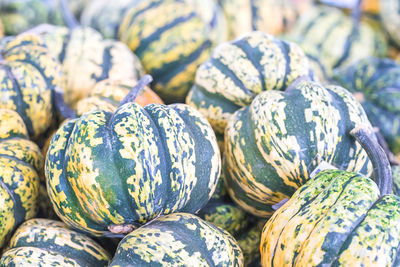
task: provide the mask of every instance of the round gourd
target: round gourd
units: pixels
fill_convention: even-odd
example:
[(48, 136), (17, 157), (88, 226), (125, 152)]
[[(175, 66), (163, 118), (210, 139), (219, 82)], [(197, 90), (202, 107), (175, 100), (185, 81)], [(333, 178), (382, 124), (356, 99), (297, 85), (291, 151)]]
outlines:
[(35, 138), (48, 129), (53, 119), (53, 115), (55, 108), (53, 104), (55, 91), (61, 91), (64, 86), (64, 82), (61, 67), (56, 58), (52, 56), (50, 52), (43, 42), (36, 35), (24, 34), (4, 41), (2, 49), (0, 49), (0, 79), (0, 108), (5, 108), (15, 110), (22, 117), (30, 135)]
[(374, 176), (377, 184), (369, 178), (357, 173), (340, 170), (323, 170), (296, 191), (292, 198), (278, 210), (267, 223), (264, 228), (260, 247), (263, 266), (398, 266), (400, 258), (398, 252), (398, 248), (400, 244), (400, 198), (390, 193), (392, 184), (390, 166), (384, 152), (374, 140), (374, 134), (368, 130), (356, 129), (352, 132), (362, 144), (374, 165)]
[(400, 65), (396, 62), (389, 59), (366, 58), (356, 62), (347, 68), (342, 68), (337, 70), (334, 75), (334, 79), (342, 86), (346, 88), (355, 95), (357, 99), (362, 105), (372, 125), (378, 128), (385, 139), (388, 143), (390, 149), (395, 153), (400, 153)]
[(272, 206), (289, 197), (309, 179), (311, 173), (322, 160), (340, 169), (367, 174), (371, 172), (371, 166), (366, 153), (358, 143), (349, 135), (349, 131), (359, 124), (365, 124), (372, 128), (362, 107), (347, 90), (337, 86), (323, 86), (314, 82), (300, 81), (295, 83), (284, 92), (276, 91), (268, 91), (258, 95), (249, 107), (243, 108), (236, 112), (228, 123), (225, 134), (225, 157), (224, 176), (228, 191), (233, 200), (248, 212), (261, 217), (268, 217), (275, 211)]
[[(70, 120), (61, 127), (52, 138), (47, 155), (45, 169), (49, 194), (54, 207), (60, 218), (69, 225), (98, 236), (127, 233), (153, 219), (159, 216), (179, 211), (192, 213), (197, 211), (205, 205), (214, 192), (220, 172), (220, 155), (215, 135), (206, 119), (194, 109), (184, 104), (169, 105), (151, 104), (143, 107), (133, 102), (131, 93), (121, 103), (119, 108), (113, 113), (101, 110), (86, 113), (78, 119)], [(142, 79), (132, 92), (137, 93), (136, 89), (145, 87)]]
[(21, 118), (15, 111), (4, 109), (0, 109), (0, 203), (0, 249), (3, 247), (9, 236), (20, 223), (35, 216), (38, 209), (37, 204), (37, 200), (39, 192), (39, 179), (38, 172), (43, 165), (43, 158), (37, 145), (29, 140), (27, 130)]
[(325, 6), (317, 6), (312, 8), (307, 12), (302, 15), (299, 21), (296, 25), (287, 35), (288, 39), (296, 42), (303, 48), (306, 53), (316, 57), (326, 69), (328, 75), (331, 75), (333, 69), (341, 66), (347, 66), (357, 60), (370, 56), (383, 57), (386, 53), (387, 47), (385, 38), (383, 34), (375, 29), (367, 23), (363, 21), (359, 21), (346, 15), (344, 12), (337, 8)]
[(125, 44), (112, 40), (104, 40), (100, 33), (90, 28), (77, 27), (70, 30), (64, 27), (54, 27), (46, 29), (41, 35), (47, 46), (52, 48), (52, 51), (62, 64), (63, 71), (66, 77), (66, 85), (64, 91), (65, 99), (66, 103), (74, 107), (79, 100), (87, 97), (97, 82), (107, 79), (120, 80), (124, 80), (129, 79), (138, 80), (143, 70), (139, 60), (129, 49)]
[(225, 40), (225, 29), (221, 12), (213, 0), (143, 0), (127, 12), (119, 29), (119, 37), (140, 59), (147, 73), (151, 74), (154, 79), (152, 87), (163, 100), (167, 103), (182, 102), (193, 83), (196, 69), (209, 55), (212, 45), (217, 43), (221, 40)]
[(229, 40), (235, 39), (240, 36), (248, 33), (252, 31), (260, 31), (274, 35), (279, 35), (289, 30), (295, 23), (300, 15), (311, 7), (313, 1), (309, 0), (230, 0), (218, 0), (223, 10), (227, 20), (229, 35)]
[(101, 266), (107, 266), (111, 256), (99, 245), (92, 239), (82, 234), (69, 229), (62, 222), (45, 219), (32, 219), (23, 223), (17, 230), (10, 241), (0, 260), (0, 266), (66, 266), (80, 266), (84, 267)]
[(251, 32), (234, 41), (221, 44), (214, 50), (210, 58), (199, 67), (196, 74), (195, 83), (186, 99), (186, 103), (198, 109), (208, 120), (218, 134), (223, 134), (227, 122), (234, 112), (244, 106), (248, 106), (259, 93), (268, 90), (284, 90), (297, 78), (309, 74), (308, 61), (302, 50), (296, 44), (282, 41), (270, 35), (260, 32)]
[(182, 213), (175, 213), (157, 219), (134, 231), (125, 237), (120, 243), (110, 266), (218, 266), (243, 266), (243, 256), (240, 248), (232, 236), (226, 231), (204, 221), (194, 215)]
[(400, 26), (400, 2), (396, 0), (379, 0), (380, 10), (380, 17), (382, 21), (383, 25), (385, 29), (388, 33), (391, 39), (395, 42), (398, 47), (400, 46), (400, 34), (398, 30)]
[[(136, 80), (129, 80), (121, 81), (108, 79), (99, 82), (95, 86), (91, 92), (89, 93), (88, 97), (81, 100), (77, 102), (76, 108), (76, 112), (79, 116), (89, 111), (97, 109), (101, 109), (113, 112), (117, 109), (118, 105), (123, 99), (127, 95), (137, 82)], [(145, 87), (139, 94), (135, 100), (135, 102), (144, 107), (148, 104), (154, 103), (163, 104), (162, 100), (152, 90), (147, 87)]]

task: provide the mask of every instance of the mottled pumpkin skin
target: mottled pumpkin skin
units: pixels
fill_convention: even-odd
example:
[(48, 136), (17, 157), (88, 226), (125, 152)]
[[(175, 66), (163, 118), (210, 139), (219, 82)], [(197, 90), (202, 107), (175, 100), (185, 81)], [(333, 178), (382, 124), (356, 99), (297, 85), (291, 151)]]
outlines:
[(392, 166), (392, 175), (393, 183), (392, 187), (393, 193), (394, 194), (398, 196), (400, 196), (400, 166)]
[(239, 266), (243, 266), (243, 255), (237, 243), (231, 235), (226, 231), (206, 222), (199, 218), (193, 215), (184, 213), (175, 213), (157, 219), (127, 235), (120, 243), (110, 266), (199, 266), (230, 266), (234, 267)]
[(62, 90), (64, 83), (61, 67), (56, 58), (52, 56), (46, 46), (37, 36), (28, 34), (6, 39), (1, 54), (4, 60), (0, 64), (0, 108), (4, 108), (14, 110), (22, 117), (30, 135), (35, 138), (45, 131), (46, 131), (52, 122), (54, 110), (53, 103), (53, 95), (55, 90)]
[(394, 61), (389, 59), (367, 58), (356, 62), (347, 68), (342, 68), (337, 70), (334, 75), (334, 79), (342, 86), (346, 88), (355, 95), (357, 99), (362, 105), (372, 125), (379, 128), (380, 132), (384, 137), (393, 153), (400, 153), (400, 65)]
[(66, 84), (64, 94), (66, 103), (74, 107), (77, 101), (87, 97), (97, 82), (107, 79), (120, 80), (131, 79), (138, 80), (143, 71), (139, 60), (129, 49), (124, 43), (111, 40), (104, 40), (100, 33), (90, 28), (79, 27), (72, 30), (62, 27), (57, 27), (41, 35), (47, 46), (52, 48), (52, 51), (62, 64), (63, 71), (66, 77)]
[(297, 20), (300, 14), (304, 12), (310, 8), (312, 4), (312, 0), (218, 0), (223, 10), (227, 20), (229, 34), (228, 35), (230, 41), (244, 34), (246, 34), (252, 31), (260, 31), (274, 35), (279, 35), (289, 30)]
[(119, 29), (119, 39), (127, 44), (140, 59), (147, 73), (151, 74), (154, 80), (152, 87), (166, 103), (183, 102), (186, 95), (193, 83), (196, 70), (201, 63), (206, 60), (210, 53), (212, 45), (218, 42), (217, 38), (223, 38), (224, 34), (220, 28), (221, 12), (212, 0), (144, 0), (128, 11)]
[(37, 145), (29, 140), (27, 130), (21, 118), (15, 111), (3, 109), (0, 109), (0, 205), (0, 248), (4, 245), (12, 231), (22, 222), (35, 216), (38, 209), (37, 204), (37, 200), (39, 192), (39, 178), (38, 171), (43, 165), (43, 158)]
[(362, 21), (357, 24), (341, 10), (333, 7), (323, 6), (318, 6), (312, 8), (302, 16), (294, 28), (288, 33), (287, 37), (291, 40), (296, 42), (303, 48), (305, 52), (318, 58), (327, 71), (328, 75), (331, 75), (334, 68), (343, 66), (347, 66), (357, 60), (370, 56), (382, 57), (386, 54), (387, 46), (385, 36), (367, 23)]
[(278, 210), (266, 224), (263, 231), (261, 245), (262, 266), (399, 266), (398, 248), (400, 244), (400, 198), (393, 195), (386, 195), (381, 198), (377, 185), (370, 179), (360, 174), (338, 170), (326, 170), (321, 172), (299, 189), (287, 203)]
[(361, 105), (356, 101), (351, 93), (338, 86), (323, 86), (314, 82), (302, 81), (285, 92), (275, 91), (267, 91), (257, 96), (250, 106), (237, 111), (229, 122), (225, 134), (225, 157), (224, 176), (228, 191), (233, 200), (247, 211), (257, 216), (266, 217), (270, 216), (275, 211), (271, 206), (289, 197), (309, 179), (309, 175), (317, 166), (323, 160), (340, 169), (368, 174), (372, 169), (367, 154), (349, 133), (356, 125), (362, 124), (368, 126), (372, 132), (372, 127)]
[(234, 112), (244, 106), (248, 106), (259, 93), (268, 90), (285, 90), (296, 78), (309, 74), (308, 61), (302, 50), (295, 44), (282, 41), (270, 35), (260, 32), (252, 32), (234, 41), (220, 44), (213, 52), (210, 58), (197, 69), (195, 84), (186, 98), (186, 103), (198, 109), (209, 121), (217, 133), (223, 134), (228, 120)]
[[(119, 104), (122, 100), (130, 91), (137, 83), (137, 80), (130, 80), (120, 81), (108, 79), (100, 82), (96, 84), (92, 91), (90, 92), (88, 97), (81, 100), (77, 102), (76, 109), (78, 115), (80, 116), (89, 111), (97, 109), (102, 109), (107, 111), (114, 112), (117, 108)], [(148, 104), (154, 103), (163, 104), (163, 102), (156, 93), (147, 87), (145, 87), (139, 94), (135, 100), (135, 102), (144, 107)]]
[(101, 110), (86, 113), (79, 118), (66, 122), (53, 137), (47, 155), (45, 167), (49, 194), (56, 212), (67, 224), (98, 236), (108, 234), (108, 227), (112, 225), (127, 225), (139, 226), (160, 215), (180, 211), (192, 213), (202, 208), (213, 194), (220, 172), (220, 155), (215, 135), (206, 119), (194, 109), (184, 104), (169, 105), (151, 104), (143, 108), (135, 103), (128, 103), (117, 109), (114, 114)]
[(90, 238), (82, 234), (69, 229), (62, 222), (45, 219), (32, 219), (23, 223), (17, 230), (10, 241), (0, 260), (0, 266), (83, 266), (91, 267), (94, 266), (107, 266), (110, 256), (103, 248)]
[(400, 34), (398, 30), (400, 26), (400, 2), (396, 0), (379, 0), (380, 10), (380, 17), (384, 26), (385, 29), (388, 33), (391, 39), (395, 42), (398, 47), (400, 47)]

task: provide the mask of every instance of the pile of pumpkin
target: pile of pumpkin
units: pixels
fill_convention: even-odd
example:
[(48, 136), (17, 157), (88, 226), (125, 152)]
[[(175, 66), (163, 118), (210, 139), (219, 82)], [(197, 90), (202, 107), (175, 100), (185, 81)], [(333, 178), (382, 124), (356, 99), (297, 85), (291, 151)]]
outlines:
[(397, 166), (400, 148), (400, 0), (329, 1), (295, 0), (52, 0), (0, 0), (0, 266), (315, 266), (319, 265), (400, 266), (400, 170)]

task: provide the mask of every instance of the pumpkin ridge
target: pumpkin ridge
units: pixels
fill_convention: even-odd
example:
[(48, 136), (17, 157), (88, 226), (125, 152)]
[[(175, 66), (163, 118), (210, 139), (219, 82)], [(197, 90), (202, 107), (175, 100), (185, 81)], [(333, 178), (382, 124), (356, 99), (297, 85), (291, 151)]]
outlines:
[(17, 95), (14, 99), (14, 100), (17, 104), (16, 105), (16, 112), (20, 115), (23, 120), (30, 135), (33, 133), (33, 127), (32, 122), (25, 111), (28, 109), (28, 104), (24, 101), (23, 100), (23, 96), (22, 91), (16, 78), (12, 72), (11, 67), (9, 66), (3, 66), (6, 73), (6, 74), (11, 81), (13, 88), (14, 88)]
[(111, 58), (112, 58), (111, 53), (112, 45), (109, 46), (106, 46), (104, 50), (103, 51), (102, 60), (100, 64), (102, 67), (102, 74), (101, 72), (99, 76), (94, 75), (96, 74), (94, 73), (91, 74), (91, 78), (95, 80), (96, 82), (96, 83), (109, 77), (109, 73), (113, 64), (112, 65)]
[(306, 35), (313, 26), (315, 26), (319, 19), (325, 16), (326, 16), (327, 13), (326, 10), (321, 10), (314, 19), (310, 20), (308, 24), (304, 27), (302, 32), (300, 36), (304, 39)]
[(283, 78), (282, 86), (283, 88), (287, 88), (288, 86), (288, 74), (291, 73), (291, 58), (289, 55), (289, 54), (291, 50), (289, 43), (282, 41), (279, 40), (274, 38), (273, 41), (273, 42), (281, 51), (286, 63), (285, 66), (285, 72)]
[(333, 68), (336, 68), (342, 64), (348, 57), (350, 53), (352, 42), (353, 44), (353, 38), (358, 37), (358, 25), (354, 25), (354, 21), (353, 23), (352, 28), (350, 35), (347, 37), (345, 45), (343, 49), (343, 51), (344, 51), (342, 55), (333, 66)]
[(152, 33), (148, 36), (141, 39), (139, 45), (134, 51), (136, 55), (141, 56), (142, 56), (144, 51), (148, 46), (150, 44), (154, 41), (159, 40), (162, 34), (172, 28), (180, 24), (182, 24), (189, 21), (193, 18), (197, 18), (197, 14), (194, 12), (192, 12), (185, 16), (181, 16), (176, 18), (172, 21), (159, 28)]
[(66, 55), (67, 53), (67, 49), (69, 45), (71, 38), (72, 34), (72, 31), (68, 31), (64, 36), (66, 36), (63, 39), (63, 45), (62, 43), (60, 54), (59, 52), (58, 58), (59, 62), (63, 63)]

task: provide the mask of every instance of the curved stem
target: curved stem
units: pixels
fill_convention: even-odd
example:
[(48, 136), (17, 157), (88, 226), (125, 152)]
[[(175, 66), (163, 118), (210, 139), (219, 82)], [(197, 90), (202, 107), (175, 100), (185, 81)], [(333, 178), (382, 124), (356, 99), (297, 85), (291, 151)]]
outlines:
[(362, 0), (357, 0), (357, 3), (354, 8), (352, 14), (352, 18), (355, 26), (358, 26), (359, 23), (361, 18), (362, 12)]
[(54, 101), (57, 112), (59, 112), (59, 114), (65, 118), (70, 119), (78, 118), (77, 117), (77, 115), (75, 111), (71, 108), (68, 105), (65, 101), (64, 98), (64, 94), (61, 90), (57, 90), (56, 88), (54, 95)]
[(392, 176), (391, 167), (388, 159), (384, 151), (376, 139), (375, 133), (371, 131), (367, 126), (363, 125), (359, 126), (356, 126), (350, 133), (360, 144), (367, 153), (369, 158), (372, 161), (374, 178), (378, 186), (382, 196), (388, 194), (392, 193)]
[(70, 30), (72, 30), (80, 26), (79, 22), (76, 19), (69, 8), (67, 3), (66, 0), (60, 0), (60, 4), (63, 18), (65, 23)]
[(125, 98), (120, 102), (119, 107), (127, 103), (134, 102), (141, 91), (149, 84), (153, 81), (153, 80), (152, 76), (147, 74), (148, 75), (143, 76), (138, 82), (131, 90)]

